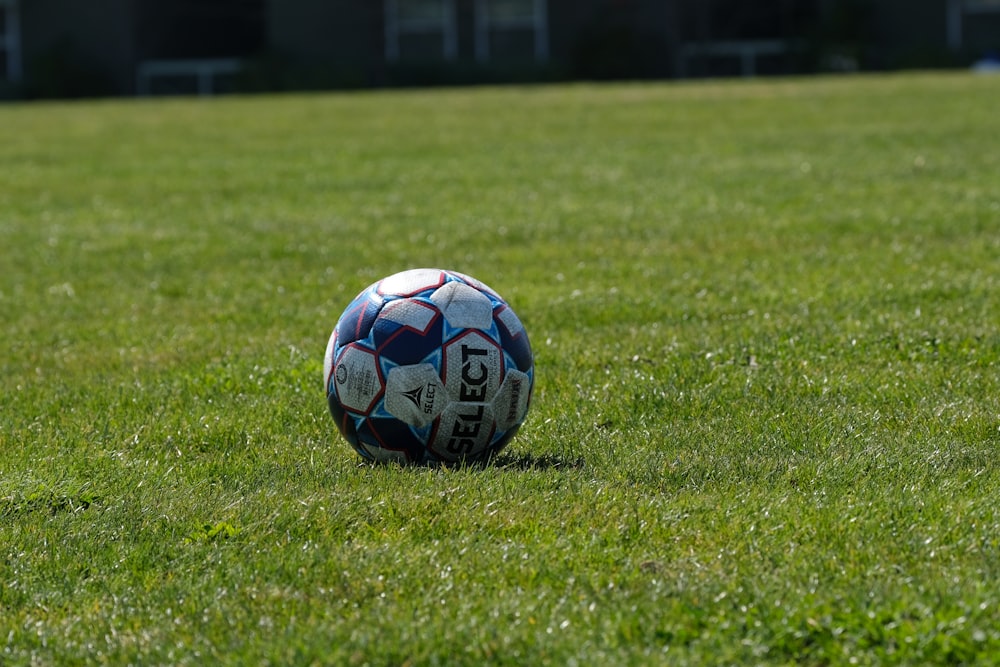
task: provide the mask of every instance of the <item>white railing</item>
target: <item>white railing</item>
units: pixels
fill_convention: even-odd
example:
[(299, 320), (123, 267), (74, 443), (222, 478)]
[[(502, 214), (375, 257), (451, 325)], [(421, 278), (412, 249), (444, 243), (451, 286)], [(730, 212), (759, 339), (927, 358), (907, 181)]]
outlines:
[(546, 0), (532, 0), (530, 12), (522, 15), (503, 17), (495, 17), (491, 15), (489, 0), (475, 0), (475, 48), (477, 61), (484, 62), (490, 60), (490, 34), (493, 29), (508, 30), (526, 29), (532, 31), (534, 40), (534, 59), (539, 62), (547, 61), (549, 54), (548, 29), (548, 13)]
[(191, 77), (195, 79), (196, 89), (199, 95), (213, 95), (216, 91), (216, 81), (219, 76), (238, 74), (243, 68), (243, 61), (235, 58), (217, 59), (148, 60), (140, 62), (136, 68), (136, 95), (149, 95), (153, 90), (152, 84), (155, 79), (163, 77)]
[(781, 55), (789, 52), (791, 48), (788, 42), (781, 40), (738, 40), (734, 41), (715, 41), (691, 42), (680, 45), (679, 54), (678, 73), (683, 77), (687, 75), (689, 61), (695, 58), (706, 57), (734, 57), (739, 60), (741, 74), (745, 77), (751, 77), (756, 75), (757, 58), (764, 55)]
[(946, 7), (946, 31), (948, 44), (951, 49), (956, 50), (963, 48), (964, 24), (969, 15), (983, 15), (1000, 13), (1000, 0), (948, 0)]
[(432, 34), (440, 32), (442, 39), (442, 57), (446, 60), (454, 60), (457, 56), (457, 20), (454, 0), (442, 0), (441, 11), (439, 17), (413, 18), (401, 16), (397, 0), (384, 0), (384, 25), (385, 57), (387, 61), (394, 62), (400, 59), (400, 37), (405, 35), (420, 34)]

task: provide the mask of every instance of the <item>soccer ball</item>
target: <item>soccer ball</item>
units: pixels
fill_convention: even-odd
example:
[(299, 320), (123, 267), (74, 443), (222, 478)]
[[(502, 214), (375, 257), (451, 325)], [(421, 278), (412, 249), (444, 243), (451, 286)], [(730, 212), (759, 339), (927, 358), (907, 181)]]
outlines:
[(367, 460), (425, 464), (467, 462), (487, 459), (504, 447), (516, 433), (528, 413), (534, 380), (533, 358), (526, 330), (510, 306), (492, 289), (468, 275), (438, 269), (413, 269), (386, 277), (361, 292), (343, 312), (329, 339), (323, 364), (330, 412), (344, 438)]

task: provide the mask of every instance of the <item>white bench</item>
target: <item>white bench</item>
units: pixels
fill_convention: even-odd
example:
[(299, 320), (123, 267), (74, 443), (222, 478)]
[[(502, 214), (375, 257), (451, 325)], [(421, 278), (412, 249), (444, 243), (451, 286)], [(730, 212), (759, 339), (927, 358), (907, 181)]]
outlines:
[(211, 95), (216, 92), (215, 81), (218, 76), (237, 74), (243, 69), (242, 60), (234, 58), (218, 59), (149, 60), (140, 62), (136, 69), (136, 95), (149, 95), (152, 90), (152, 81), (159, 77), (194, 77), (199, 95)]

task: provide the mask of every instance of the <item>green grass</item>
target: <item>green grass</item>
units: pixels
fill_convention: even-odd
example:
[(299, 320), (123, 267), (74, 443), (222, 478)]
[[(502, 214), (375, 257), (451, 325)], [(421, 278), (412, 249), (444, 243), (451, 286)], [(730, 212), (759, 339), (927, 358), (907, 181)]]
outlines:
[[(1000, 653), (1000, 160), (995, 79), (927, 74), (721, 83), (555, 87), (0, 106), (0, 664), (397, 664), (992, 663)], [(536, 356), (536, 393), (527, 424), (494, 466), (455, 470), (365, 466), (336, 433), (322, 394), (322, 353), (332, 325), (353, 295), (380, 276), (416, 266), (454, 267), (487, 281), (510, 301), (530, 331)]]

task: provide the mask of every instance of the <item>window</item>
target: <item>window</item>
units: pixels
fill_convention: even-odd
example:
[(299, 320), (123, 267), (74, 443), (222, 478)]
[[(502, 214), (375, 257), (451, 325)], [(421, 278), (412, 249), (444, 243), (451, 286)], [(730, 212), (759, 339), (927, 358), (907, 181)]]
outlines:
[(548, 56), (547, 0), (476, 0), (476, 58), (481, 61), (497, 60), (546, 61)]
[(0, 81), (19, 81), (21, 77), (19, 8), (17, 0), (0, 0)]
[(967, 13), (972, 13), (981, 12), (985, 13), (992, 12), (1000, 12), (1000, 0), (964, 0), (964, 8)]
[(457, 54), (457, 37), (455, 0), (385, 0), (385, 56), (388, 61), (409, 60), (453, 60)]
[(995, 48), (995, 28), (989, 27), (984, 34), (982, 29), (984, 25), (992, 26), (1000, 11), (1000, 0), (948, 0), (946, 7), (946, 30), (948, 46), (953, 50), (966, 49), (978, 50), (984, 47)]

